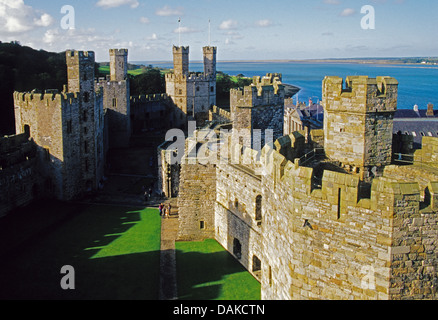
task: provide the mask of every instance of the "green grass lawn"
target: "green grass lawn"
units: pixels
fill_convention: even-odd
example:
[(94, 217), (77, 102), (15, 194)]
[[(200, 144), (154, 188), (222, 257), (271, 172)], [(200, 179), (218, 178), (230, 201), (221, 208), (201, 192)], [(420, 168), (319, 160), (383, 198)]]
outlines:
[[(36, 239), (22, 248), (1, 258), (0, 271), (0, 299), (75, 299), (98, 300), (105, 299), (116, 300), (134, 299), (153, 300), (158, 299), (159, 281), (160, 238), (161, 220), (157, 210), (151, 209), (140, 210), (111, 206), (85, 206), (76, 210), (72, 217), (46, 234), (41, 235)], [(75, 270), (75, 290), (63, 291), (60, 286), (61, 276), (60, 271), (63, 265), (72, 265)], [(26, 225), (26, 219), (21, 222)]]
[(260, 283), (239, 263), (220, 245), (214, 240), (207, 240), (203, 242), (176, 242), (176, 251), (178, 291), (179, 299), (184, 300), (260, 300), (261, 296), (261, 290)]
[[(128, 70), (128, 74), (135, 76), (142, 74), (144, 71), (141, 67), (140, 69), (130, 70)], [(99, 68), (99, 72), (105, 74), (110, 74), (110, 66), (100, 66)]]

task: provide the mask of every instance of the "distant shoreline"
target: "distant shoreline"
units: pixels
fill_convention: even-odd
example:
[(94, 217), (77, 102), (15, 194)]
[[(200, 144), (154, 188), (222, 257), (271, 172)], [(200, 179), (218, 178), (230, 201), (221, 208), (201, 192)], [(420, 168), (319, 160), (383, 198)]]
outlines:
[[(398, 59), (384, 58), (380, 59), (376, 58), (364, 59), (353, 59), (309, 59), (305, 60), (295, 59), (263, 60), (218, 60), (217, 63), (242, 63), (257, 64), (274, 63), (300, 63), (307, 64), (305, 63), (324, 64), (354, 64), (367, 65), (394, 66), (394, 65), (402, 67), (419, 68), (427, 68), (438, 69), (438, 58), (431, 58), (437, 60), (437, 64), (429, 63), (417, 63), (407, 62), (403, 61), (403, 58)], [(147, 64), (167, 64), (172, 63), (171, 61), (151, 61)], [(133, 61), (132, 64), (145, 64), (145, 61)], [(193, 63), (202, 63), (202, 61), (193, 61)]]

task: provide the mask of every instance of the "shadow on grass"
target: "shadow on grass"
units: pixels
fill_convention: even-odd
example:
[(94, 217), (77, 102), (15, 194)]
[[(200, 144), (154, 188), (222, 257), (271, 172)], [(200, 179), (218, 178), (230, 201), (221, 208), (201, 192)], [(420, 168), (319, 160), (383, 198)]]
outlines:
[[(260, 300), (260, 284), (231, 254), (226, 251), (214, 240), (207, 240), (206, 242), (192, 243), (186, 249), (184, 243), (177, 243), (176, 259), (177, 263), (178, 295), (179, 300)], [(205, 246), (209, 247), (212, 252), (205, 251)]]
[[(42, 299), (49, 300), (75, 299), (82, 300), (124, 300), (131, 299), (154, 300), (158, 299), (159, 280), (160, 236), (161, 221), (156, 209), (129, 210), (125, 208), (108, 206), (91, 206), (82, 208), (75, 207), (76, 212), (66, 220), (31, 238), (32, 242), (27, 241), (16, 250), (9, 250), (8, 254), (2, 256), (0, 267), (0, 300), (15, 300), (19, 299), (34, 300)], [(72, 265), (75, 270), (75, 290), (61, 290), (60, 283), (63, 276), (60, 272), (63, 265)], [(14, 226), (15, 232), (21, 232), (16, 222)], [(69, 210), (66, 203), (64, 209)]]

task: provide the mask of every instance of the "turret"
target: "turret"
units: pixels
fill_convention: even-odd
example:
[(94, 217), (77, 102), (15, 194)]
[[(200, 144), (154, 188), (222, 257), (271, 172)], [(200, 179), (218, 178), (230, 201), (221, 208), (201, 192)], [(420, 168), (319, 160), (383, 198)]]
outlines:
[(174, 72), (175, 76), (179, 77), (182, 76), (187, 76), (189, 72), (189, 47), (178, 47), (174, 46), (173, 49), (174, 68)]
[(94, 86), (94, 72), (95, 56), (94, 52), (90, 51), (72, 51), (68, 50), (70, 51), (66, 51), (66, 60), (68, 72), (68, 92), (79, 92), (90, 91)]
[(113, 81), (122, 81), (127, 79), (128, 57), (128, 50), (126, 49), (110, 49), (110, 80)]
[(208, 46), (203, 48), (204, 66), (204, 72), (206, 77), (210, 76), (215, 77), (216, 75), (216, 60), (217, 48)]
[(365, 76), (353, 76), (346, 79), (344, 88), (342, 79), (338, 77), (326, 77), (323, 82), (323, 103), (325, 112), (324, 123), (326, 155), (332, 160), (338, 161), (344, 165), (349, 165), (361, 172), (362, 179), (366, 180), (377, 172), (378, 168), (391, 164), (392, 152), (393, 126), (393, 118), (397, 108), (398, 83), (394, 78), (386, 77), (369, 78)]

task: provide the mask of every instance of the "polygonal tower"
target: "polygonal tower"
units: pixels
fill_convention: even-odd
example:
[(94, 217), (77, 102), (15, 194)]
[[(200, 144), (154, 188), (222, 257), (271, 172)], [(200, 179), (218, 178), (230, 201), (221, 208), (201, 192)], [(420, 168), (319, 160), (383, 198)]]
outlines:
[(88, 51), (66, 51), (66, 59), (68, 78), (68, 92), (76, 93), (77, 92), (87, 92), (94, 91), (94, 70), (95, 56), (94, 52)]
[(366, 76), (351, 76), (346, 79), (344, 88), (342, 78), (336, 77), (326, 77), (323, 82), (324, 127), (325, 141), (325, 150), (327, 157), (344, 165), (348, 165), (361, 173), (361, 180), (368, 180), (382, 170), (384, 166), (391, 164), (392, 154), (393, 124), (394, 113), (397, 109), (398, 82), (394, 78), (384, 77), (370, 78)]
[(207, 76), (216, 76), (216, 60), (217, 48), (215, 47), (208, 46), (203, 48), (204, 66), (204, 74)]
[(189, 72), (189, 47), (178, 47), (174, 46), (173, 49), (174, 72), (174, 73), (176, 77), (184, 76), (187, 76)]
[(127, 79), (128, 61), (128, 50), (126, 49), (110, 49), (110, 80), (113, 81), (122, 81)]
[(108, 134), (109, 138), (107, 148), (128, 148), (131, 135), (131, 120), (130, 97), (130, 85), (127, 71), (128, 65), (128, 49), (109, 49), (110, 59), (110, 76), (108, 80), (102, 80), (96, 84), (99, 87), (103, 88), (103, 105), (107, 113), (108, 123)]

